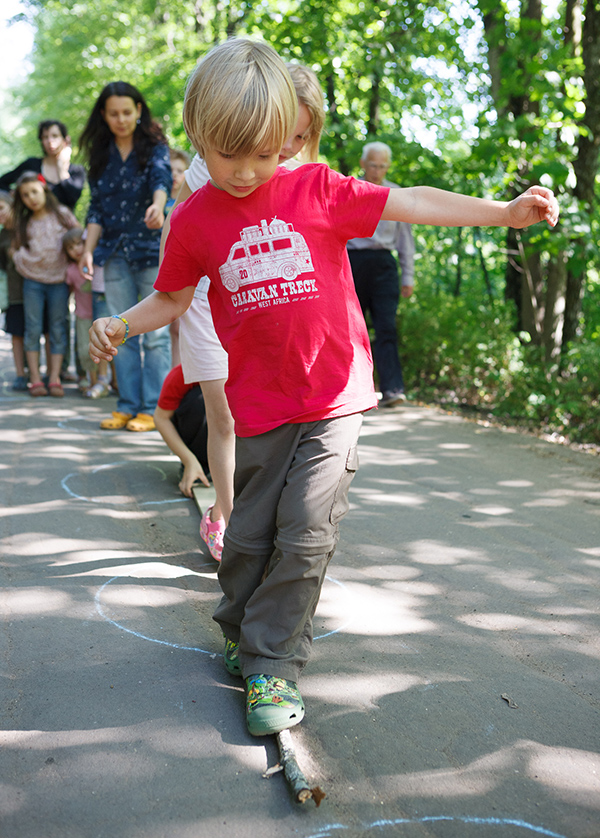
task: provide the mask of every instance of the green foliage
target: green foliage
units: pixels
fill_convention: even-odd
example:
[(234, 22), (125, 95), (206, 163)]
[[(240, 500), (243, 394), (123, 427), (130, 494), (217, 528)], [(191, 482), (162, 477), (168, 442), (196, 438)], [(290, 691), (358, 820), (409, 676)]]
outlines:
[(525, 333), (516, 337), (511, 327), (513, 314), (510, 306), (497, 302), (490, 306), (481, 304), (470, 289), (459, 299), (426, 282), (409, 303), (401, 305), (399, 332), (405, 383), (412, 397), (444, 404), (466, 406), (483, 411), (504, 421), (541, 429), (579, 443), (600, 445), (600, 284), (595, 283), (589, 295), (589, 307), (595, 311), (586, 321), (588, 326), (580, 341), (567, 351), (560, 367), (549, 370), (540, 347), (532, 345)]
[[(460, 15), (451, 0), (441, 0), (432, 8), (417, 0), (353, 2), (349, 0), (315, 0), (309, 4), (301, 2), (223, 3), (213, 0), (202, 4), (181, 0), (148, 0), (125, 7), (116, 0), (24, 0), (37, 30), (34, 55), (34, 72), (17, 94), (17, 105), (24, 118), (18, 132), (24, 149), (31, 153), (36, 122), (53, 115), (67, 123), (75, 144), (95, 99), (105, 83), (122, 78), (142, 90), (155, 117), (162, 122), (173, 145), (190, 149), (181, 124), (181, 108), (186, 80), (198, 59), (216, 42), (232, 34), (258, 36), (268, 39), (286, 60), (298, 60), (311, 66), (318, 74), (326, 91), (329, 116), (322, 142), (323, 154), (332, 165), (344, 172), (357, 171), (361, 145), (373, 132), (390, 141), (400, 160), (407, 146), (414, 146), (410, 159), (417, 157), (416, 131), (421, 129), (433, 138), (448, 137), (449, 156), (468, 156), (468, 145), (464, 140), (463, 96), (456, 95), (471, 69), (459, 45), (474, 23), (466, 6)], [(400, 182), (408, 181), (405, 169)]]
[(494, 415), (514, 421), (525, 421), (531, 426), (566, 437), (570, 441), (582, 443), (600, 444), (600, 407), (598, 383), (598, 371), (600, 363), (600, 343), (585, 340), (568, 350), (561, 370), (548, 371), (539, 348), (528, 344), (520, 345), (515, 341), (510, 372), (498, 393), (494, 411)]
[(422, 399), (481, 407), (491, 407), (500, 390), (510, 364), (514, 335), (511, 329), (512, 311), (503, 303), (496, 303), (492, 306), (483, 305), (471, 295), (456, 297), (438, 289), (419, 286), (417, 293), (408, 306), (403, 304), (400, 320), (401, 352), (405, 381), (408, 390)]
[[(507, 253), (505, 231), (417, 228), (416, 296), (401, 303), (401, 343), (407, 387), (422, 398), (469, 405), (594, 441), (600, 441), (598, 413), (600, 320), (600, 285), (589, 267), (597, 263), (600, 219), (596, 205), (576, 189), (578, 171), (591, 169), (576, 166), (582, 140), (592, 134), (585, 80), (598, 66), (584, 67), (584, 50), (576, 52), (564, 34), (565, 3), (516, 3), (505, 0), (439, 0), (433, 4), (415, 0), (229, 0), (143, 0), (126, 6), (116, 0), (23, 0), (36, 29), (32, 76), (14, 94), (13, 111), (22, 121), (8, 137), (0, 133), (6, 167), (40, 151), (35, 131), (39, 120), (53, 116), (68, 124), (75, 147), (95, 99), (106, 83), (121, 78), (139, 87), (173, 145), (190, 150), (182, 125), (181, 110), (186, 80), (200, 57), (215, 43), (235, 34), (266, 38), (286, 60), (301, 61), (316, 70), (326, 95), (327, 119), (321, 145), (323, 159), (343, 173), (358, 174), (362, 144), (375, 136), (389, 144), (395, 152), (389, 178), (402, 186), (424, 184), (485, 197), (507, 199), (536, 181), (559, 193), (563, 210), (560, 228), (550, 231), (540, 225), (520, 235), (526, 255), (541, 254), (539, 265), (565, 264), (571, 275), (587, 278), (577, 340), (566, 349), (557, 368), (549, 367), (541, 350), (511, 332), (515, 310), (503, 302), (508, 263), (520, 261), (520, 254)], [(583, 0), (583, 13), (595, 10), (592, 0)], [(86, 197), (78, 204), (78, 218), (84, 219)]]

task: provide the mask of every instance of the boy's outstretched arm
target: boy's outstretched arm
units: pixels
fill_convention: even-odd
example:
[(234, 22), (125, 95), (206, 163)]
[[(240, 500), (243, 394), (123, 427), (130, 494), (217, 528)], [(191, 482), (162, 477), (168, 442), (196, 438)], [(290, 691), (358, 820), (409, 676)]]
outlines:
[(155, 330), (169, 324), (185, 313), (193, 300), (194, 286), (189, 286), (178, 291), (168, 292), (154, 292), (126, 311), (113, 313), (120, 315), (127, 323), (113, 316), (97, 319), (89, 330), (90, 341), (89, 348), (89, 355), (95, 363), (104, 360), (110, 361), (117, 353), (117, 347), (124, 342), (124, 339)]
[(523, 228), (544, 220), (552, 227), (558, 222), (559, 210), (557, 200), (551, 190), (541, 186), (534, 186), (510, 202), (495, 201), (473, 197), (425, 186), (391, 189), (381, 219), (441, 226), (499, 226)]

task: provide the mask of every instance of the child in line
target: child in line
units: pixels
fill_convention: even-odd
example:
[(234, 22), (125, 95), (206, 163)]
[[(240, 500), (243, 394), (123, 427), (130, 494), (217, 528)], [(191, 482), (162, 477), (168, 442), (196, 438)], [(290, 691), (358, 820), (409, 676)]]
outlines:
[[(25, 315), (24, 343), (30, 377), (30, 394), (36, 397), (49, 395), (63, 398), (64, 392), (60, 378), (61, 365), (68, 343), (66, 324), (70, 291), (65, 281), (67, 260), (62, 243), (62, 237), (66, 231), (79, 225), (71, 210), (59, 204), (42, 175), (26, 171), (17, 181), (15, 189), (14, 209), (15, 227), (13, 260), (18, 271), (23, 277), (23, 295)], [(43, 330), (45, 305), (47, 309), (50, 346), (50, 360), (48, 389), (40, 379), (40, 340)]]
[[(190, 157), (185, 151), (177, 149), (170, 149), (169, 152), (172, 177), (172, 186), (169, 198), (167, 200), (165, 208), (165, 216), (167, 217), (172, 208), (176, 205), (179, 192), (182, 185), (184, 183), (186, 170), (190, 164)], [(180, 324), (177, 319), (170, 326), (171, 349), (172, 363), (173, 367), (179, 365), (181, 359), (180, 354)]]
[(189, 154), (183, 150), (170, 148), (169, 153), (172, 177), (172, 186), (169, 198), (167, 200), (165, 210), (167, 212), (171, 210), (175, 204), (180, 189), (185, 179), (185, 173), (189, 166), (191, 158)]
[[(233, 506), (233, 480), (235, 460), (235, 445), (234, 424), (225, 394), (225, 384), (227, 377), (227, 355), (215, 332), (208, 300), (209, 278), (204, 276), (197, 285), (192, 304), (186, 313), (176, 322), (179, 326), (179, 349), (185, 382), (199, 382), (203, 392), (208, 426), (208, 451), (216, 497), (214, 505), (208, 507), (201, 519), (200, 534), (209, 547), (212, 556), (220, 562), (225, 529)], [(286, 64), (298, 98), (298, 120), (291, 135), (286, 141), (279, 154), (279, 164), (293, 169), (305, 162), (317, 162), (325, 112), (323, 94), (317, 77), (308, 67), (298, 64)], [(176, 200), (176, 206), (209, 181), (210, 177), (203, 160), (196, 153), (188, 170)], [(163, 251), (170, 227), (170, 216), (166, 219), (161, 239)]]
[(93, 321), (93, 281), (82, 277), (78, 264), (83, 254), (84, 248), (84, 230), (78, 226), (68, 231), (63, 237), (63, 246), (69, 262), (66, 274), (66, 283), (74, 293), (76, 325), (75, 332), (75, 342), (80, 370), (84, 373), (83, 385), (80, 381), (80, 389), (86, 397), (95, 398), (101, 395), (108, 395), (110, 378), (108, 371), (108, 363), (104, 360), (97, 366), (91, 361), (88, 350), (89, 336), (89, 330)]
[(197, 383), (185, 384), (181, 363), (172, 369), (165, 378), (154, 414), (156, 427), (172, 452), (180, 459), (182, 471), (179, 484), (179, 488), (186, 497), (192, 497), (192, 487), (198, 480), (207, 487), (211, 486), (208, 479), (207, 436), (208, 432), (202, 391)]
[(25, 366), (24, 335), (23, 279), (17, 271), (10, 253), (12, 249), (12, 240), (14, 224), (13, 211), (13, 196), (8, 192), (0, 191), (0, 265), (0, 270), (6, 271), (8, 288), (8, 307), (5, 312), (5, 330), (11, 337), (13, 358), (16, 375), (11, 388), (16, 391), (27, 391), (27, 384)]
[[(98, 365), (98, 374), (94, 384), (86, 393), (86, 397), (93, 399), (103, 398), (111, 395), (111, 389), (118, 392), (115, 366), (102, 361)], [(104, 268), (94, 263), (91, 283), (92, 291), (92, 303), (93, 319), (109, 316), (109, 311), (105, 293)]]
[(286, 67), (270, 46), (237, 38), (215, 47), (198, 65), (187, 86), (183, 114), (186, 132), (206, 163), (212, 180), (173, 213), (170, 233), (154, 293), (130, 309), (95, 323), (90, 333), (90, 351), (93, 358), (111, 358), (126, 338), (171, 322), (190, 306), (198, 278), (210, 277), (209, 299), (216, 331), (230, 358), (226, 391), (236, 428), (235, 502), (225, 534), (219, 580), (224, 595), (214, 615), (226, 637), (225, 666), (242, 674), (247, 684), (246, 717), (249, 733), (260, 736), (294, 726), (304, 717), (304, 704), (296, 683), (312, 646), (312, 622), (325, 574), (338, 539), (338, 524), (348, 509), (348, 489), (357, 467), (357, 444), (363, 412), (376, 407), (368, 333), (355, 292), (346, 251), (348, 238), (371, 236), (381, 218), (420, 224), (524, 227), (543, 220), (555, 226), (559, 208), (551, 190), (535, 186), (511, 202), (496, 202), (425, 187), (391, 189), (337, 174), (324, 164), (308, 164), (292, 171), (278, 166), (280, 151), (297, 120), (297, 98)]

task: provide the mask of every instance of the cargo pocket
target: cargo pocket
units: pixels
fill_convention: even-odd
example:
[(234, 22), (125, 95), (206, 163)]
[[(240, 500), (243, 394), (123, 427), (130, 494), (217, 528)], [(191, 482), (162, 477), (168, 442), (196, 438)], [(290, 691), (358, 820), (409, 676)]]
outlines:
[(346, 459), (345, 470), (336, 488), (330, 512), (330, 524), (337, 525), (347, 512), (349, 508), (348, 495), (349, 488), (352, 481), (358, 468), (358, 456), (357, 445), (353, 445), (348, 452)]

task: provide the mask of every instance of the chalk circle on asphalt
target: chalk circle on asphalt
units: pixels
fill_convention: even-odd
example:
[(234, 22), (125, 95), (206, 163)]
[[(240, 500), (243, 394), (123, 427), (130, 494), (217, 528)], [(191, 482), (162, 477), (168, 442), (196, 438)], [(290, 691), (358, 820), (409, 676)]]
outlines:
[[(177, 649), (215, 656), (222, 645), (222, 635), (211, 617), (221, 596), (213, 570), (203, 572), (165, 564), (158, 561), (132, 565), (130, 573), (112, 577), (97, 590), (95, 597), (96, 610), (99, 616), (114, 627), (140, 639)], [(326, 576), (318, 609), (314, 619), (315, 641), (325, 639), (342, 631), (351, 623), (352, 604), (346, 587), (336, 579)], [(345, 607), (340, 610), (340, 589), (344, 595)], [(184, 578), (186, 583), (175, 585), (169, 580)], [(190, 606), (196, 613), (190, 620)], [(212, 563), (200, 567), (215, 568)], [(178, 606), (186, 606), (183, 614)]]
[(182, 496), (175, 481), (172, 482), (172, 497), (165, 497), (165, 481), (170, 480), (164, 468), (159, 464), (132, 460), (103, 464), (90, 469), (71, 472), (61, 479), (61, 487), (71, 498), (88, 503), (114, 505), (118, 506), (133, 505), (142, 507), (189, 503), (190, 499)]
[[(363, 838), (374, 834), (379, 838), (397, 838), (400, 834), (405, 838), (421, 835), (423, 825), (435, 825), (437, 838), (444, 838), (460, 834), (462, 838), (490, 838), (504, 835), (508, 838), (516, 838), (521, 835), (525, 838), (529, 834), (541, 835), (550, 838), (568, 838), (565, 835), (515, 817), (496, 817), (453, 815), (426, 815), (413, 817), (389, 819), (379, 819), (371, 823), (358, 826), (351, 826), (340, 823), (334, 823), (321, 827), (318, 831), (307, 834), (304, 838)], [(406, 828), (415, 825), (415, 831)], [(448, 829), (443, 829), (446, 824)], [(398, 831), (401, 826), (403, 831)]]

